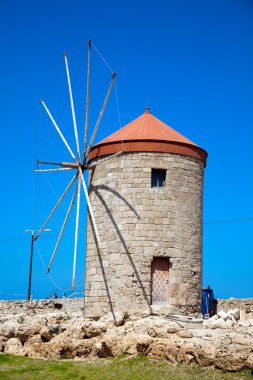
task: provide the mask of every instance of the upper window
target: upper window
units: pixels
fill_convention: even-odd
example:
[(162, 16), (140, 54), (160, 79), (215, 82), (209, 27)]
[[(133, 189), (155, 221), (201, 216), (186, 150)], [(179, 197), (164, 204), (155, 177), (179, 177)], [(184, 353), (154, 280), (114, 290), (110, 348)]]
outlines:
[(164, 169), (152, 169), (151, 186), (152, 187), (163, 187), (165, 186), (166, 170)]

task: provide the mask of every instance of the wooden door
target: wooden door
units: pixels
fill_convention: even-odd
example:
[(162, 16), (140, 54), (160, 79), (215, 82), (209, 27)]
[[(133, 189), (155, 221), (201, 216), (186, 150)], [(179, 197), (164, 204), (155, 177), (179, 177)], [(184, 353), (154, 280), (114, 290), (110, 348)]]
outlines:
[(169, 278), (169, 260), (168, 258), (160, 257), (155, 257), (152, 262), (151, 267), (151, 301), (153, 305), (163, 305), (168, 303)]

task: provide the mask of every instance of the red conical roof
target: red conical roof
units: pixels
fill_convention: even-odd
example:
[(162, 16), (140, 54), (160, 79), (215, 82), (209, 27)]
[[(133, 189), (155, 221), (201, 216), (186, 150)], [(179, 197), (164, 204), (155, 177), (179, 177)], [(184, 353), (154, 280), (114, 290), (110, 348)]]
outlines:
[(116, 153), (123, 150), (126, 152), (166, 152), (187, 155), (201, 159), (205, 163), (206, 161), (207, 153), (201, 148), (191, 141), (161, 121), (150, 113), (147, 107), (145, 113), (92, 147), (89, 156), (89, 161), (94, 158)]

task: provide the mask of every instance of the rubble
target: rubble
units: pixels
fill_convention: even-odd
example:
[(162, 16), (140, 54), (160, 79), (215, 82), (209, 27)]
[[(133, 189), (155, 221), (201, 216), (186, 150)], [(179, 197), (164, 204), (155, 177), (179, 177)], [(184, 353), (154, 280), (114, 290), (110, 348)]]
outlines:
[(229, 315), (225, 312), (222, 310), (218, 312), (217, 315), (218, 317), (223, 319), (225, 322), (229, 317)]
[(253, 319), (251, 319), (251, 313), (247, 314), (246, 314), (244, 310), (240, 310), (237, 308), (235, 309), (231, 309), (226, 312), (222, 310), (221, 310), (215, 315), (206, 320), (204, 320), (203, 325), (205, 328), (209, 328), (213, 329), (218, 328), (231, 328), (235, 326), (241, 327), (248, 327), (253, 326)]
[(240, 319), (240, 311), (237, 307), (236, 309), (230, 309), (228, 312), (229, 315), (233, 316), (236, 321), (239, 319)]
[(230, 308), (207, 319), (203, 320), (180, 315), (168, 316), (149, 315), (145, 317), (132, 316), (122, 313), (108, 314), (97, 320), (90, 318), (85, 318), (79, 310), (69, 312), (67, 308), (56, 309), (47, 305), (44, 312), (40, 307), (38, 313), (24, 313), (23, 309), (18, 313), (11, 308), (0, 315), (0, 352), (23, 356), (53, 359), (105, 358), (118, 356), (123, 353), (130, 355), (145, 355), (152, 358), (165, 358), (172, 363), (183, 363), (187, 365), (195, 362), (203, 366), (214, 366), (231, 371), (247, 368), (253, 369), (253, 320), (251, 311), (243, 315), (244, 320), (238, 319), (241, 315), (239, 308)]

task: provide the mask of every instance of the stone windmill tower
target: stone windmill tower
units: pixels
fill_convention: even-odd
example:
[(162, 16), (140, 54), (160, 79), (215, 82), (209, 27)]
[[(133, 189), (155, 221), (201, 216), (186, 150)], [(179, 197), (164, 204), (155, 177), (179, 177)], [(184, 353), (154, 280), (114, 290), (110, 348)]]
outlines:
[[(137, 313), (150, 313), (158, 311), (165, 314), (176, 313), (195, 315), (200, 312), (202, 280), (202, 208), (203, 174), (207, 156), (207, 152), (165, 124), (150, 113), (148, 107), (144, 114), (92, 147), (89, 156), (89, 163), (101, 162), (90, 175), (90, 200), (96, 221), (101, 243), (97, 242), (89, 219), (87, 230), (85, 314), (89, 316), (100, 316), (108, 312), (122, 311), (130, 314)], [(114, 158), (104, 159), (119, 152)]]

